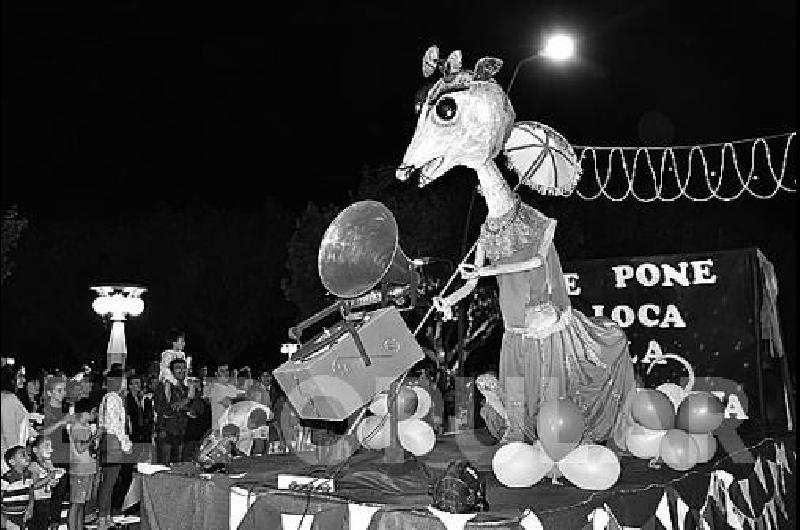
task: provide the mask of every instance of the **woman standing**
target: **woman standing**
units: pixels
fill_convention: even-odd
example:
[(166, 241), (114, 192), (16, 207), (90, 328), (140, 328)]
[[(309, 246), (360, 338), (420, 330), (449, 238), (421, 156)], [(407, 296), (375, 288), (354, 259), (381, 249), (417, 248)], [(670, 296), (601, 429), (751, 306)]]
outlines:
[(27, 395), (26, 382), (26, 367), (23, 365), (18, 365), (16, 369), (14, 377), (14, 392), (22, 404), (28, 409), (26, 399)]
[(29, 413), (41, 413), (41, 386), (40, 379), (31, 376), (26, 378), (25, 388), (23, 393), (18, 396), (23, 404), (25, 406)]
[(112, 368), (107, 375), (107, 392), (103, 397), (99, 407), (98, 422), (102, 434), (99, 459), (100, 460), (102, 477), (97, 500), (99, 512), (98, 530), (108, 529), (111, 524), (111, 503), (114, 486), (117, 480), (124, 457), (123, 453), (128, 455), (132, 450), (132, 444), (126, 432), (126, 416), (123, 396), (126, 391), (126, 381), (124, 371), (120, 368)]
[[(2, 367), (2, 374), (0, 378), (0, 402), (2, 427), (2, 436), (0, 440), (0, 454), (4, 455), (7, 450), (15, 446), (26, 446), (29, 437), (33, 434), (28, 419), (28, 412), (16, 394), (17, 384), (17, 375), (13, 367), (7, 365)], [(3, 457), (2, 462), (2, 474), (8, 470), (7, 463)]]

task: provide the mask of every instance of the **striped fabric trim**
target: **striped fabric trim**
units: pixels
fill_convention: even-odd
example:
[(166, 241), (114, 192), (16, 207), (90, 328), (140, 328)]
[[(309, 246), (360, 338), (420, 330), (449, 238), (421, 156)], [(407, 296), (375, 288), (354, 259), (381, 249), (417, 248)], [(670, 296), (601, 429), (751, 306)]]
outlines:
[(0, 489), (2, 490), (2, 512), (9, 515), (18, 515), (24, 513), (30, 501), (30, 487), (33, 481), (29, 479), (27, 480), (20, 480), (10, 483), (4, 480), (1, 481)]

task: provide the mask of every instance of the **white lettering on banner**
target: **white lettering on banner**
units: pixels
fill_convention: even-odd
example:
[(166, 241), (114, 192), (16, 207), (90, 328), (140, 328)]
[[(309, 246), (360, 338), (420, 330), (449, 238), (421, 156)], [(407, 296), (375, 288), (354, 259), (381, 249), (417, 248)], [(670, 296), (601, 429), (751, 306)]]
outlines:
[(694, 284), (715, 284), (717, 280), (717, 276), (711, 273), (711, 268), (713, 265), (713, 259), (706, 259), (708, 260), (696, 261), (692, 261), (693, 272), (695, 280)]
[[(724, 412), (724, 416), (726, 419), (733, 418), (741, 420), (745, 420), (749, 418), (742, 405), (739, 398), (736, 394), (731, 393), (728, 397), (725, 411)], [(710, 392), (724, 403), (725, 403), (725, 391), (712, 391)]]
[[(641, 361), (644, 364), (667, 364), (666, 360), (661, 358), (663, 355), (663, 351), (659, 343), (655, 340), (650, 340), (648, 344), (648, 349)], [(633, 364), (639, 362), (638, 356), (632, 359)]]
[[(662, 310), (658, 305), (652, 304), (644, 304), (635, 310), (629, 306), (625, 305), (616, 306), (612, 308), (610, 318), (616, 322), (621, 328), (627, 328), (637, 322), (646, 327), (673, 328), (687, 328), (686, 323), (677, 307), (673, 304), (668, 304), (665, 308), (662, 315)], [(594, 316), (599, 317), (604, 316), (605, 305), (592, 305)]]
[(619, 289), (627, 287), (626, 281), (634, 277), (634, 270), (632, 266), (628, 265), (621, 265), (612, 267), (615, 275), (615, 286)]
[(659, 325), (660, 321), (655, 318), (651, 318), (648, 312), (653, 312), (657, 318), (661, 308), (654, 304), (646, 304), (641, 306), (638, 313), (642, 324), (647, 327), (654, 327)]
[(660, 270), (655, 264), (646, 263), (636, 267), (636, 278), (640, 285), (647, 287), (652, 287), (659, 283), (661, 275)]
[(658, 327), (665, 328), (670, 327), (681, 328), (685, 328), (686, 324), (676, 306), (672, 304), (668, 304), (666, 308), (665, 313), (664, 319)]
[[(616, 289), (622, 289), (628, 287), (628, 281), (635, 278), (638, 284), (645, 287), (653, 287), (659, 284), (664, 287), (672, 287), (676, 285), (687, 287), (691, 285), (708, 285), (717, 283), (717, 276), (711, 271), (714, 264), (712, 259), (680, 262), (676, 265), (665, 263), (658, 265), (651, 263), (643, 263), (636, 266), (626, 264), (611, 267), (614, 275)], [(691, 279), (688, 270), (692, 270)]]
[[(630, 307), (622, 305), (614, 307), (611, 314), (611, 319), (618, 323), (622, 328), (626, 328), (633, 324), (635, 320), (635, 315), (633, 311)], [(602, 308), (601, 313), (602, 315)]]
[(664, 286), (669, 287), (674, 286), (676, 281), (680, 285), (686, 287), (690, 285), (689, 275), (688, 274), (689, 264), (686, 262), (680, 262), (678, 265), (681, 269), (679, 270), (668, 264), (662, 264), (662, 269), (664, 277)]
[(578, 286), (579, 276), (577, 273), (564, 273), (563, 275), (565, 282), (567, 290), (567, 294), (570, 296), (577, 296), (581, 294), (581, 288)]

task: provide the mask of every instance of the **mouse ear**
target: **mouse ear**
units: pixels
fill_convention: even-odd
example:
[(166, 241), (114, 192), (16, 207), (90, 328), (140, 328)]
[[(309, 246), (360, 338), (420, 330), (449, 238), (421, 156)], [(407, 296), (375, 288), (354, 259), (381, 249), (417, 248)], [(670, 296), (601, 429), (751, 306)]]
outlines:
[(461, 70), (462, 66), (462, 53), (460, 50), (456, 50), (450, 53), (444, 65), (444, 69), (443, 73), (446, 75), (455, 73)]
[(551, 195), (569, 196), (576, 187), (581, 175), (581, 169), (573, 149), (564, 137), (550, 127), (537, 122), (525, 121), (515, 123), (503, 147), (503, 151), (511, 168), (518, 174), (521, 183), (540, 193)]
[(433, 45), (428, 48), (423, 57), (422, 64), (423, 77), (430, 77), (435, 71), (439, 65), (439, 48), (435, 45)]
[(475, 68), (475, 80), (487, 80), (493, 78), (496, 73), (502, 68), (503, 62), (501, 59), (490, 57), (484, 57), (477, 62)]

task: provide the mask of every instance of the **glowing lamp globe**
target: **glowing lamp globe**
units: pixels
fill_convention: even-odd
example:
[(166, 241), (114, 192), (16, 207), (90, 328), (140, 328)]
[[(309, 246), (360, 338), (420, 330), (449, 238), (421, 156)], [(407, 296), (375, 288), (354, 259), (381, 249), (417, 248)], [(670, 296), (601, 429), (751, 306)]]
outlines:
[(97, 293), (97, 297), (92, 303), (92, 308), (98, 315), (109, 318), (113, 321), (107, 351), (107, 359), (109, 366), (113, 363), (119, 363), (124, 365), (125, 358), (127, 351), (124, 332), (124, 322), (127, 316), (140, 316), (144, 310), (144, 303), (140, 296), (147, 290), (141, 286), (133, 285), (110, 284), (106, 285), (92, 286), (91, 289)]
[(93, 301), (92, 306), (93, 310), (99, 315), (104, 315), (110, 313), (110, 301), (109, 297), (104, 295), (98, 297)]
[(147, 290), (145, 288), (134, 285), (104, 285), (90, 287), (98, 295), (92, 304), (92, 308), (98, 315), (105, 316), (109, 316), (114, 320), (123, 320), (128, 316), (137, 316), (141, 315), (144, 309), (144, 303), (140, 296)]
[(127, 305), (126, 312), (131, 316), (137, 316), (141, 315), (144, 309), (144, 303), (142, 299), (137, 297), (138, 298), (126, 298)]
[(557, 61), (566, 61), (573, 57), (575, 52), (575, 43), (572, 37), (566, 34), (556, 34), (547, 38), (544, 48), (541, 50), (540, 55), (549, 59)]

